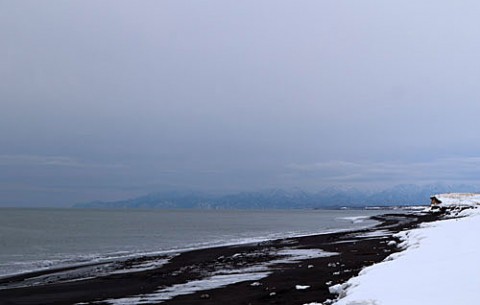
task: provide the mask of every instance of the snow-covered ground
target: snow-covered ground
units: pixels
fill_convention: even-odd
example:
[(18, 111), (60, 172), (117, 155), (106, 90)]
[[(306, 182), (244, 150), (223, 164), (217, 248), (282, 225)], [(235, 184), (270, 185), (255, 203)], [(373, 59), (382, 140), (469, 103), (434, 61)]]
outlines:
[(480, 204), (480, 194), (474, 193), (451, 193), (447, 194), (440, 194), (432, 196), (432, 198), (434, 197), (441, 202), (438, 206), (446, 206), (444, 207), (453, 206), (475, 206)]
[(331, 287), (331, 291), (339, 293), (340, 297), (334, 305), (444, 305), (459, 304), (472, 305), (480, 303), (480, 246), (478, 242), (480, 229), (480, 209), (475, 209), (480, 199), (479, 194), (447, 194), (435, 196), (444, 204), (470, 206), (475, 208), (462, 211), (459, 216), (467, 216), (460, 218), (455, 218), (424, 224), (420, 228), (398, 233), (405, 242), (399, 246), (406, 247), (405, 251), (393, 255), (383, 262), (364, 269), (357, 277), (350, 279), (347, 283)]

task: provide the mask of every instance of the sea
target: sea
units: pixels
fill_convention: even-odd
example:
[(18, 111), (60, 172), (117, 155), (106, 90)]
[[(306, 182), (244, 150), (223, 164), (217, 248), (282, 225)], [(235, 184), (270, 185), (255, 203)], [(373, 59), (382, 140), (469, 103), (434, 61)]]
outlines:
[(207, 247), (265, 241), (275, 239), (355, 229), (374, 225), (375, 221), (368, 219), (369, 216), (385, 213), (385, 210), (281, 210), (249, 211), (227, 210), (110, 210), (70, 209), (32, 209), (0, 208), (0, 277), (40, 270), (140, 256), (165, 254)]

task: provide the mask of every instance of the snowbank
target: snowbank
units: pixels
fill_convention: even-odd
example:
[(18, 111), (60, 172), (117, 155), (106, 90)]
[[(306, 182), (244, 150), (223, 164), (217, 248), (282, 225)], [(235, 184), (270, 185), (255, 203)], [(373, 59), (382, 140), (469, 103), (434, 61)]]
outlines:
[(437, 206), (460, 206), (464, 207), (465, 206), (476, 206), (480, 205), (480, 194), (474, 193), (450, 193), (446, 194), (438, 194), (431, 197), (432, 199), (434, 198), (440, 202)]
[[(425, 305), (478, 304), (480, 299), (480, 246), (477, 242), (480, 229), (480, 209), (470, 209), (461, 211), (460, 216), (470, 217), (457, 218), (425, 224), (419, 228), (400, 233), (404, 242), (401, 246), (408, 247), (405, 251), (393, 255), (386, 261), (364, 269), (359, 275), (339, 287), (332, 287), (341, 297), (334, 305)], [(444, 204), (477, 205), (480, 201), (480, 195), (446, 194), (448, 195), (438, 195)]]

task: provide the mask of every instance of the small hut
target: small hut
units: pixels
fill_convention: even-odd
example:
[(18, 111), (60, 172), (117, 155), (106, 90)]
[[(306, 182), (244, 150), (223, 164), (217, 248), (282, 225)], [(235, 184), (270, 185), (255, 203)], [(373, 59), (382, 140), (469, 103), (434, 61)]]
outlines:
[(443, 202), (439, 200), (436, 196), (432, 196), (431, 198), (430, 196), (431, 201), (431, 205), (433, 206), (438, 205), (442, 203)]

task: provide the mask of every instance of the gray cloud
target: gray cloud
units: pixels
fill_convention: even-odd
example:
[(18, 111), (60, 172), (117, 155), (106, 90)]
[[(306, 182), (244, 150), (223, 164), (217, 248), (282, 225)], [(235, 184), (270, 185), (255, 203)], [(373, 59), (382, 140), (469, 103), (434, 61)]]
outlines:
[(39, 166), (62, 167), (66, 167), (89, 168), (121, 168), (124, 166), (120, 164), (94, 163), (80, 160), (76, 158), (69, 157), (63, 156), (52, 156), (30, 155), (0, 155), (0, 166)]
[(214, 190), (222, 191), (294, 186), (316, 188), (332, 182), (368, 185), (376, 183), (419, 182), (431, 179), (475, 180), (477, 173), (470, 158), (480, 151), (477, 118), (480, 109), (478, 83), (480, 37), (474, 29), (478, 28), (480, 4), (472, 1), (395, 1), (391, 3), (368, 1), (145, 1), (137, 4), (127, 1), (41, 1), (5, 1), (0, 4), (0, 167), (0, 204), (28, 204), (41, 197), (43, 202), (70, 203), (85, 199), (110, 199), (168, 188)]
[(323, 162), (308, 164), (291, 164), (286, 167), (298, 178), (306, 176), (313, 176), (317, 178), (318, 182), (335, 184), (336, 183), (370, 183), (390, 185), (393, 183), (402, 183), (414, 181), (418, 183), (445, 182), (471, 182), (480, 183), (480, 157), (468, 157), (460, 158), (443, 158), (429, 161), (415, 162), (355, 162), (335, 161)]

